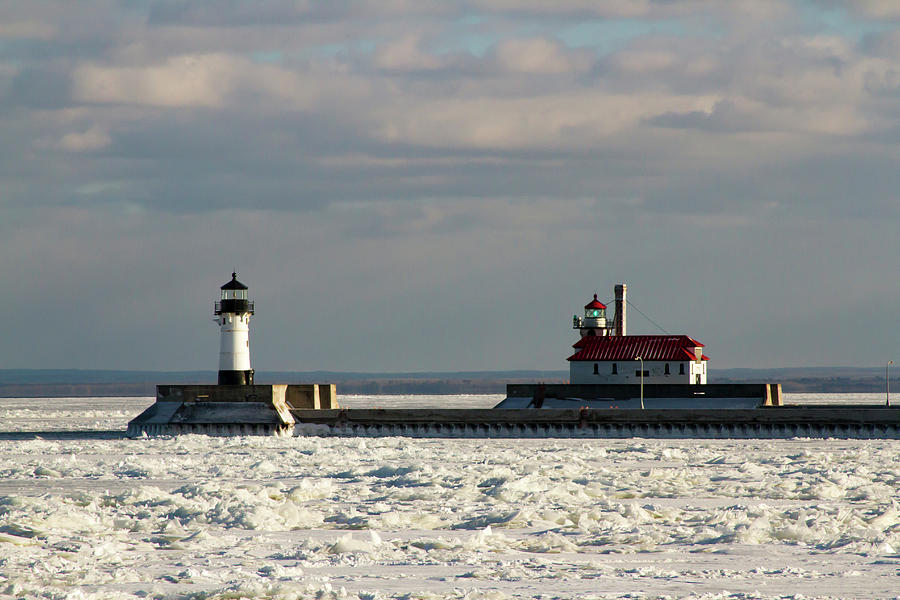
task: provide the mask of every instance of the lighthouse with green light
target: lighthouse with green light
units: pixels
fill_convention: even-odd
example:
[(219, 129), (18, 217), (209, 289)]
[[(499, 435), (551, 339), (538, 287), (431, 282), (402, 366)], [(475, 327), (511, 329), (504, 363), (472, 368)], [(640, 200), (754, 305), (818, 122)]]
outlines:
[(221, 286), (221, 299), (214, 304), (214, 319), (221, 328), (218, 380), (218, 385), (252, 385), (254, 381), (254, 372), (251, 366), (249, 348), (249, 321), (254, 312), (254, 303), (248, 299), (248, 287), (236, 279), (236, 273), (232, 272), (232, 280)]
[(580, 317), (576, 314), (573, 318), (573, 328), (579, 330), (581, 337), (592, 337), (599, 336), (603, 337), (611, 335), (611, 329), (607, 326), (606, 310), (607, 306), (598, 300), (597, 294), (594, 294), (592, 301), (585, 305), (584, 317)]

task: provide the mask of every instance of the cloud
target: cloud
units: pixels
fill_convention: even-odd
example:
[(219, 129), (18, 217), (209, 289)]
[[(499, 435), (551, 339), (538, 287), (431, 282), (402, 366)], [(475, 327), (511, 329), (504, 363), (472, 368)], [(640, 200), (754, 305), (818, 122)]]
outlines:
[(862, 46), (865, 51), (873, 55), (896, 61), (900, 58), (900, 30), (893, 30), (869, 35), (864, 38)]
[(389, 16), (407, 17), (421, 15), (441, 16), (458, 11), (457, 3), (438, 0), (336, 0), (329, 2), (318, 2), (310, 0), (262, 0), (251, 5), (237, 1), (199, 0), (184, 3), (180, 0), (161, 0), (150, 7), (148, 18), (150, 24), (156, 26), (185, 25), (207, 27), (249, 28), (274, 25), (339, 22), (354, 19), (368, 19)]
[(696, 129), (708, 131), (729, 132), (746, 131), (758, 128), (758, 124), (739, 112), (734, 102), (726, 100), (717, 101), (710, 111), (694, 111), (683, 113), (669, 112), (649, 118), (648, 122), (657, 126), (679, 129)]
[(225, 97), (234, 87), (235, 60), (222, 55), (186, 56), (168, 60), (164, 65), (141, 67), (105, 67), (94, 65), (82, 65), (73, 72), (73, 96), (76, 101), (94, 103), (139, 104), (174, 107), (183, 106), (217, 107), (224, 104)]
[(530, 39), (510, 39), (497, 44), (493, 50), (494, 58), (501, 69), (515, 72), (537, 74), (581, 72), (591, 65), (589, 58), (582, 53), (569, 52), (558, 42), (544, 38), (532, 38)]
[(34, 20), (26, 21), (9, 21), (0, 23), (0, 38), (39, 39), (51, 39), (59, 30), (52, 24)]
[(60, 149), (76, 152), (96, 150), (108, 146), (111, 142), (111, 138), (108, 133), (97, 127), (93, 127), (83, 132), (73, 132), (65, 134), (59, 141), (57, 145)]
[(23, 106), (38, 109), (59, 109), (68, 106), (71, 100), (69, 79), (65, 69), (51, 66), (42, 67), (25, 67), (17, 71), (10, 83), (4, 102), (8, 106)]
[[(771, 341), (749, 334), (747, 320), (768, 318), (753, 292), (766, 288), (783, 309), (777, 343), (787, 361), (803, 355), (803, 341), (789, 333), (792, 313), (835, 315), (836, 306), (822, 299), (834, 285), (853, 289), (860, 307), (871, 297), (900, 298), (900, 284), (873, 272), (889, 272), (898, 215), (896, 152), (900, 123), (897, 32), (888, 5), (808, 4), (788, 2), (616, 1), (509, 2), (505, 0), (364, 2), (218, 1), (88, 2), (0, 3), (3, 43), (0, 49), (0, 271), (21, 284), (6, 300), (7, 311), (21, 316), (10, 336), (31, 341), (21, 353), (0, 354), (2, 364), (104, 366), (201, 367), (210, 296), (237, 265), (258, 288), (261, 338), (282, 350), (260, 354), (262, 364), (288, 368), (445, 368), (560, 367), (572, 331), (559, 326), (593, 289), (628, 280), (673, 329), (686, 329), (717, 348), (739, 348), (734, 363), (768, 360)], [(42, 320), (63, 311), (73, 291), (100, 300), (80, 323)], [(429, 322), (438, 313), (452, 335), (436, 347), (408, 324)], [(677, 312), (663, 298), (697, 298), (697, 310)], [(861, 358), (870, 350), (862, 341), (851, 350)], [(847, 27), (831, 22), (836, 5)]]
[(624, 73), (637, 74), (644, 75), (650, 73), (667, 71), (677, 62), (675, 57), (671, 52), (647, 50), (643, 51), (638, 50), (620, 53), (613, 57), (610, 62), (619, 70)]
[(842, 0), (837, 3), (845, 6), (849, 10), (855, 11), (869, 18), (896, 20), (900, 19), (900, 6), (892, 0), (854, 0), (850, 1)]
[(410, 34), (388, 42), (378, 48), (374, 57), (374, 65), (380, 69), (399, 71), (425, 71), (438, 69), (446, 65), (446, 61), (428, 52), (423, 49), (423, 36), (419, 34)]
[(559, 0), (555, 2), (543, 2), (539, 0), (473, 0), (468, 4), (480, 10), (504, 14), (523, 14), (545, 16), (551, 15), (575, 17), (583, 17), (588, 16), (608, 18), (638, 18), (656, 16), (666, 16), (688, 12), (697, 4), (691, 1), (678, 3), (670, 2), (658, 2), (654, 0), (636, 0), (629, 2), (621, 2), (614, 0)]
[(643, 118), (666, 107), (693, 108), (710, 104), (710, 99), (649, 94), (636, 96), (614, 95), (593, 91), (568, 94), (549, 94), (526, 98), (496, 98), (476, 100), (444, 100), (414, 107), (401, 113), (383, 114), (378, 134), (383, 140), (436, 147), (446, 146), (482, 149), (512, 149), (541, 148), (567, 151), (588, 148), (602, 142), (603, 138), (632, 127)]

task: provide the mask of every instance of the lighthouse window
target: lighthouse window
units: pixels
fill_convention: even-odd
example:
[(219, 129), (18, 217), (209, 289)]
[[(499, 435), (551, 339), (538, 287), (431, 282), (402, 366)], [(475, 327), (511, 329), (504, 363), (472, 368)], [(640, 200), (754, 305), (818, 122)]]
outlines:
[(665, 365), (665, 369), (664, 371), (665, 375), (670, 375), (670, 367), (669, 363), (666, 363)]
[(682, 363), (678, 366), (680, 366), (679, 373), (680, 375), (684, 375), (685, 373), (685, 367), (684, 363)]
[(593, 373), (595, 374), (599, 374), (599, 365), (596, 363), (594, 363), (593, 368)]
[(611, 373), (614, 375), (618, 374), (617, 373), (617, 363), (613, 363), (612, 365), (612, 369)]

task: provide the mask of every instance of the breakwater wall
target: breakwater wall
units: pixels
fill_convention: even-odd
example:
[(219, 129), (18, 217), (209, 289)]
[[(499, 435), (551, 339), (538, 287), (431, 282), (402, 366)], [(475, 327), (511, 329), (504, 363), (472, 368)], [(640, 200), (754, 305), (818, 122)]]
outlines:
[(630, 437), (667, 438), (766, 438), (779, 439), (799, 437), (872, 439), (900, 439), (900, 408), (879, 406), (782, 406), (751, 409), (415, 409), (378, 409), (292, 410), (296, 435), (351, 436), (465, 437), (482, 438), (626, 438)]
[[(127, 436), (194, 433), (218, 435), (285, 435), (450, 437), (497, 438), (616, 438), (639, 437), (685, 438), (792, 438), (797, 437), (883, 439), (900, 439), (900, 408), (875, 405), (829, 406), (775, 406), (771, 384), (737, 387), (746, 394), (756, 389), (761, 406), (736, 408), (709, 401), (717, 395), (683, 396), (700, 402), (700, 406), (638, 409), (631, 405), (615, 408), (582, 406), (577, 403), (571, 408), (558, 408), (545, 404), (543, 408), (441, 409), (339, 409), (333, 384), (281, 385), (158, 385), (156, 402), (128, 424)], [(645, 386), (645, 393), (657, 391), (657, 398), (670, 398), (669, 394), (687, 394), (686, 387), (702, 388), (705, 393), (716, 392), (716, 386), (672, 386), (676, 391), (663, 389), (671, 386)], [(550, 386), (510, 386), (512, 393), (545, 392)], [(584, 386), (604, 388), (602, 399), (618, 392), (612, 386)], [(634, 386), (622, 386), (622, 405)], [(564, 386), (567, 392), (580, 386)]]
[(335, 384), (276, 384), (272, 385), (158, 385), (156, 402), (128, 423), (127, 435), (198, 433), (226, 435), (240, 435), (244, 434), (288, 436), (293, 434), (295, 421), (291, 413), (291, 409), (308, 410), (336, 409), (338, 405)]
[(507, 384), (507, 404), (513, 404), (516, 400), (527, 399), (530, 407), (541, 408), (546, 400), (584, 400), (593, 408), (624, 408), (643, 397), (648, 408), (751, 408), (759, 406), (779, 406), (783, 404), (781, 385), (777, 383), (760, 383), (756, 384), (713, 384), (695, 385), (673, 384), (649, 384), (642, 386), (636, 384)]

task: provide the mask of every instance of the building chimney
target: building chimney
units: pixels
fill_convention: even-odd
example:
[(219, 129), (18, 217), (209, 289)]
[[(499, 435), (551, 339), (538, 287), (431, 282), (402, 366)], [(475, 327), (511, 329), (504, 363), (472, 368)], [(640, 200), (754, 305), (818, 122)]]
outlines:
[(617, 284), (615, 287), (615, 304), (614, 327), (616, 336), (623, 336), (627, 335), (626, 331), (626, 300), (627, 284)]

